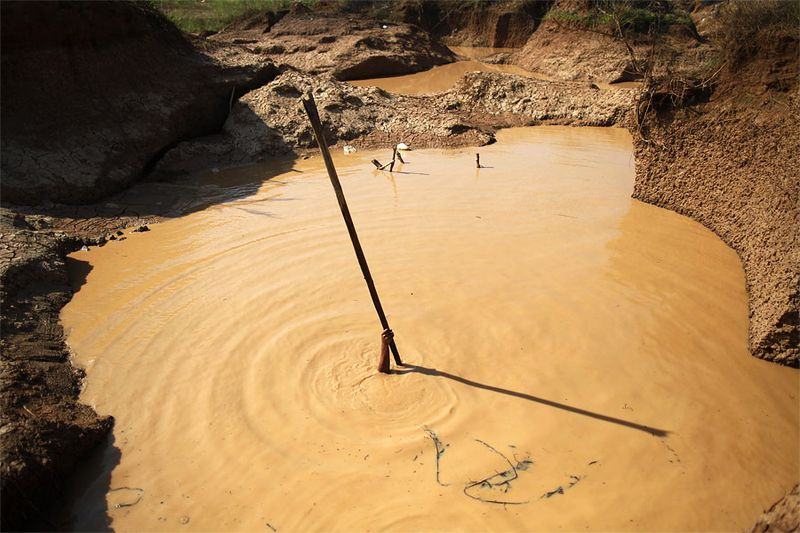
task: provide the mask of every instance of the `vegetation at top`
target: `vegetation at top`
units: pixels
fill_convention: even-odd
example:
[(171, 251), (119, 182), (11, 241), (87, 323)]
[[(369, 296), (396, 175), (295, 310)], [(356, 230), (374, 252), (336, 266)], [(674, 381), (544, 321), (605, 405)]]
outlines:
[(557, 9), (551, 9), (545, 16), (545, 20), (550, 20), (597, 31), (608, 31), (612, 32), (620, 30), (627, 34), (657, 34), (664, 33), (671, 25), (682, 25), (692, 29), (694, 25), (687, 12), (674, 8), (671, 2), (623, 0), (607, 0), (596, 2), (596, 8), (582, 12), (576, 12)]
[(742, 0), (729, 2), (719, 10), (719, 24), (716, 37), (720, 48), (725, 54), (727, 60), (734, 64), (757, 53), (758, 49), (770, 40), (774, 42), (786, 37), (797, 40), (800, 30), (800, 0)]
[(207, 31), (218, 31), (240, 17), (268, 11), (277, 11), (291, 7), (291, 5), (300, 3), (314, 6), (317, 0), (151, 0), (151, 4), (162, 12), (177, 26), (184, 31), (195, 33)]

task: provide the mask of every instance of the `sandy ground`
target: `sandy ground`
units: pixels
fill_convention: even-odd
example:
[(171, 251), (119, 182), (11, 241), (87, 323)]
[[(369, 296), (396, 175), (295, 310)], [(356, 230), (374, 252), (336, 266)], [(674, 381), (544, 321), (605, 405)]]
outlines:
[(270, 168), (253, 167), (207, 176), (230, 194), (230, 201), (154, 226), (151, 231), (72, 255), (77, 293), (61, 314), (76, 361), (88, 369), (83, 401), (117, 419), (112, 438), (90, 488), (77, 498), (75, 528), (94, 528), (109, 521), (116, 530), (554, 530), (741, 530), (796, 481), (798, 469), (798, 372), (749, 357), (747, 341), (747, 302), (743, 273), (735, 253), (708, 230), (684, 217), (630, 199), (634, 173), (630, 136), (619, 129), (542, 127), (500, 131), (497, 144), (480, 148), (484, 170), (474, 168), (474, 149), (413, 151), (395, 175), (373, 171), (370, 151), (336, 157), (353, 215), (407, 367), (389, 377), (376, 373), (379, 328), (318, 156), (254, 188)]

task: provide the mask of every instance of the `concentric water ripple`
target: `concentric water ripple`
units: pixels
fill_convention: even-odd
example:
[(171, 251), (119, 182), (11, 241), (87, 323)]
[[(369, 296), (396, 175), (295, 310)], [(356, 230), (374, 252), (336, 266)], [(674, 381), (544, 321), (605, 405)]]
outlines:
[[(796, 480), (798, 465), (797, 372), (752, 359), (747, 352), (747, 309), (743, 275), (735, 254), (710, 232), (685, 218), (630, 200), (634, 166), (627, 132), (608, 129), (531, 128), (501, 132), (497, 145), (479, 148), (485, 169), (474, 169), (474, 150), (409, 152), (408, 163), (392, 175), (372, 170), (369, 160), (386, 152), (335, 156), (359, 234), (406, 366), (390, 376), (377, 373), (380, 328), (321, 162), (316, 157), (256, 188), (242, 183), (265, 174), (262, 166), (203, 177), (220, 204), (75, 256), (93, 268), (62, 316), (76, 360), (88, 369), (83, 401), (116, 418), (113, 444), (121, 453), (118, 464), (111, 450), (91, 492), (78, 499), (76, 527), (88, 527), (107, 511), (115, 529), (128, 531), (487, 530), (741, 529)], [(492, 504), (475, 496), (525, 504)], [(524, 458), (526, 470), (513, 471)]]

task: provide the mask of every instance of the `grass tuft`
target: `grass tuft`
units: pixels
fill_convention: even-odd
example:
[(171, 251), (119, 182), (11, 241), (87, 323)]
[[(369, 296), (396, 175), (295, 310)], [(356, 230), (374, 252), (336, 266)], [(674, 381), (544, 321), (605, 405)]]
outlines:
[(630, 2), (610, 1), (598, 4), (604, 8), (597, 8), (582, 12), (576, 12), (559, 9), (552, 9), (545, 15), (544, 20), (552, 20), (578, 27), (598, 31), (614, 31), (618, 19), (621, 28), (624, 33), (637, 34), (660, 34), (666, 32), (671, 25), (681, 25), (691, 28), (695, 28), (687, 12), (680, 10), (663, 11), (646, 7), (638, 7)]
[(294, 4), (300, 3), (314, 5), (316, 0), (151, 0), (152, 5), (161, 11), (177, 26), (184, 31), (195, 33), (207, 31), (218, 31), (242, 16), (271, 11), (277, 11), (290, 8)]
[(755, 55), (764, 44), (785, 37), (797, 39), (800, 32), (800, 0), (731, 0), (720, 9), (717, 38), (720, 49), (731, 64), (735, 64)]

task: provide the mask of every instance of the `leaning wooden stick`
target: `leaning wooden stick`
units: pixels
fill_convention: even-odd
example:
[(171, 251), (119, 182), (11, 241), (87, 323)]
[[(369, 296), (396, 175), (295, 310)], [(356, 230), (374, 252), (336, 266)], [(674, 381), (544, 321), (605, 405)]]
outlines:
[[(328, 174), (335, 192), (339, 206), (347, 228), (354, 250), (380, 321), (383, 328), (382, 337), (382, 342), (387, 342), (397, 365), (403, 365), (386, 317), (380, 301), (366, 260), (362, 249), (342, 190), (341, 185), (325, 140), (317, 108), (312, 94), (308, 93), (308, 97), (303, 99), (303, 105), (311, 123), (316, 139), (324, 160)], [(381, 371), (389, 372), (387, 365)]]
[(389, 169), (389, 173), (393, 172), (394, 167), (398, 153), (397, 147), (395, 145), (393, 152), (392, 160)]

